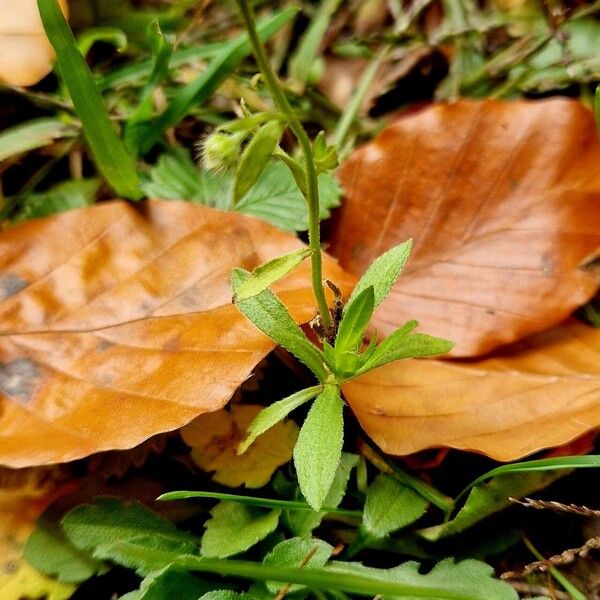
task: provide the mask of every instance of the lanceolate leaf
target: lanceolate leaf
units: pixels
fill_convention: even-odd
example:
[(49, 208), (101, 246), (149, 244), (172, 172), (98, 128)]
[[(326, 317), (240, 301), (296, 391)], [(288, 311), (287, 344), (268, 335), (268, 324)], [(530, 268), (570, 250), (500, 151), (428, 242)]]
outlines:
[(38, 0), (38, 5), (47, 35), (57, 55), (61, 76), (67, 87), (97, 166), (108, 182), (119, 195), (135, 200), (141, 198), (140, 182), (133, 159), (128, 153), (118, 136), (108, 115), (103, 100), (86, 63), (78, 49), (71, 30), (62, 13), (56, 0)]
[(371, 285), (362, 291), (348, 307), (345, 311), (339, 327), (335, 342), (335, 349), (338, 352), (351, 351), (356, 351), (359, 347), (363, 340), (364, 334), (371, 318), (374, 308), (374, 290)]
[(395, 121), (371, 143), (357, 150), (340, 169), (341, 179), (346, 197), (336, 223), (331, 249), (346, 269), (360, 275), (381, 252), (411, 237), (415, 240), (410, 262), (383, 308), (374, 315), (374, 325), (383, 336), (410, 319), (417, 319), (427, 333), (456, 342), (453, 356), (471, 356), (487, 353), (497, 347), (558, 324), (596, 293), (598, 282), (597, 265), (592, 261), (600, 252), (600, 176), (596, 166), (600, 161), (600, 148), (592, 113), (575, 100), (555, 99), (540, 101), (464, 101), (435, 105)]
[(294, 451), (294, 461), (301, 491), (307, 501), (315, 511), (319, 510), (324, 504), (333, 482), (340, 461), (343, 439), (343, 402), (340, 396), (338, 387), (328, 384), (314, 402), (302, 427)]
[[(369, 436), (385, 451), (392, 454), (407, 454), (427, 448), (442, 446), (481, 452), (501, 461), (512, 461), (541, 449), (563, 444), (598, 426), (600, 422), (600, 330), (577, 323), (571, 323), (527, 339), (491, 357), (476, 361), (411, 360), (387, 365), (347, 382), (343, 388), (346, 399)], [(536, 436), (530, 435), (535, 426)]]
[(240, 445), (238, 449), (238, 453), (244, 453), (255, 440), (259, 436), (265, 432), (283, 419), (291, 412), (303, 404), (311, 400), (322, 391), (322, 386), (314, 386), (295, 393), (284, 399), (276, 402), (261, 410), (251, 423), (248, 428), (246, 437)]
[(237, 286), (234, 294), (233, 301), (238, 302), (242, 300), (246, 300), (258, 294), (286, 275), (311, 254), (310, 248), (302, 248), (293, 252), (275, 258), (255, 268), (247, 279)]
[[(321, 381), (325, 380), (326, 374), (322, 354), (307, 338), (300, 328), (294, 321), (285, 306), (271, 290), (263, 290), (260, 294), (245, 300), (238, 301), (236, 305), (243, 314), (259, 329), (280, 345), (289, 351), (310, 368)], [(232, 275), (232, 281), (234, 296), (238, 293), (239, 287), (251, 278), (251, 274), (241, 269), (235, 269)]]
[(234, 187), (234, 206), (252, 188), (257, 181), (270, 160), (274, 151), (278, 144), (284, 129), (283, 124), (277, 121), (271, 121), (261, 126), (243, 151), (236, 173)]
[[(123, 202), (104, 203), (15, 226), (0, 235), (0, 463), (17, 467), (68, 461), (104, 450), (133, 447), (156, 433), (180, 428), (200, 414), (222, 408), (259, 361), (276, 345), (258, 330), (231, 303), (230, 271), (238, 265), (250, 270), (281, 253), (296, 251), (303, 246), (292, 236), (256, 219), (188, 203), (153, 201), (134, 206)], [(274, 286), (297, 323), (312, 319), (315, 309), (307, 262)], [(325, 274), (348, 292), (353, 280), (327, 258)]]
[(388, 296), (402, 269), (406, 263), (410, 254), (412, 246), (412, 240), (408, 240), (392, 248), (375, 259), (358, 282), (346, 306), (348, 311), (353, 303), (365, 289), (372, 286), (374, 291), (374, 308), (378, 307), (384, 299)]

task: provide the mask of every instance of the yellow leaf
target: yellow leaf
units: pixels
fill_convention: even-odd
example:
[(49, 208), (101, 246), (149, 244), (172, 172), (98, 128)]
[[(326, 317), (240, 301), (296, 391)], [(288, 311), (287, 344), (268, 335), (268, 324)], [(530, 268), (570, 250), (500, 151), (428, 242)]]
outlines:
[(259, 488), (267, 483), (276, 469), (290, 460), (298, 433), (298, 426), (290, 420), (279, 423), (257, 438), (247, 451), (241, 455), (236, 454), (237, 445), (245, 438), (247, 428), (263, 406), (239, 404), (231, 406), (231, 410), (222, 410), (201, 415), (180, 431), (184, 440), (192, 449), (192, 458), (200, 468), (206, 471), (215, 471), (214, 481), (231, 487), (237, 487), (243, 484), (249, 488)]
[(2, 593), (2, 600), (21, 600), (24, 598), (33, 599), (44, 598), (44, 600), (66, 600), (71, 597), (76, 587), (75, 585), (62, 583), (49, 578), (40, 573), (24, 562), (21, 562), (12, 573), (0, 573), (0, 589)]

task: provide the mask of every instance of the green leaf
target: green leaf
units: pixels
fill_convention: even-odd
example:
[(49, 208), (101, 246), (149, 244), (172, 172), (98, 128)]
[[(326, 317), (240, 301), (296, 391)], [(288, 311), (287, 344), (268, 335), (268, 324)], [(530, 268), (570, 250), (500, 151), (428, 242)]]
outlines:
[(152, 70), (148, 79), (141, 92), (137, 107), (129, 117), (126, 124), (124, 135), (126, 147), (137, 156), (145, 133), (144, 128), (139, 124), (149, 120), (152, 116), (154, 105), (152, 95), (154, 91), (169, 74), (169, 63), (174, 47), (165, 39), (157, 20), (149, 25), (147, 33), (153, 57)]
[(354, 375), (358, 375), (393, 361), (418, 357), (433, 356), (443, 354), (452, 349), (454, 342), (419, 333), (412, 333), (413, 329), (419, 324), (415, 321), (410, 321), (387, 337), (377, 346), (368, 359)]
[(319, 511), (324, 504), (333, 482), (340, 461), (343, 441), (343, 402), (340, 395), (339, 389), (336, 385), (326, 384), (322, 393), (315, 400), (300, 431), (293, 456), (301, 491), (308, 503), (315, 511)]
[(373, 313), (375, 299), (373, 286), (369, 286), (360, 292), (356, 298), (344, 313), (341, 321), (339, 327), (335, 342), (335, 350), (340, 353), (347, 351), (355, 352), (361, 345), (367, 327)]
[(240, 159), (236, 172), (233, 195), (234, 207), (256, 183), (260, 176), (271, 159), (273, 153), (279, 142), (284, 130), (284, 125), (278, 121), (270, 121), (261, 126), (244, 150)]
[(247, 436), (238, 448), (238, 453), (241, 454), (245, 452), (257, 437), (272, 427), (287, 416), (291, 412), (306, 402), (317, 396), (322, 390), (322, 386), (314, 386), (295, 393), (282, 400), (278, 401), (263, 409), (250, 424), (247, 430)]
[(412, 247), (412, 239), (407, 241), (392, 248), (380, 256), (374, 261), (361, 278), (352, 293), (345, 308), (346, 311), (349, 310), (353, 303), (364, 289), (372, 286), (374, 290), (374, 308), (377, 308), (390, 292), (400, 273), (407, 261)]
[(197, 600), (201, 594), (205, 594), (214, 590), (217, 584), (212, 583), (208, 583), (191, 574), (186, 570), (171, 566), (167, 566), (159, 571), (151, 574), (142, 581), (135, 600), (164, 600), (168, 598), (179, 600)]
[(567, 474), (563, 471), (557, 472), (549, 472), (514, 473), (495, 478), (487, 483), (482, 483), (472, 488), (464, 505), (452, 519), (439, 525), (420, 530), (419, 535), (427, 540), (434, 541), (451, 536), (466, 530), (491, 515), (511, 506), (510, 497), (522, 498), (547, 487), (553, 482)]
[(27, 121), (21, 124), (5, 129), (0, 135), (0, 161), (25, 152), (49, 145), (57, 140), (67, 138), (72, 138), (78, 135), (79, 131), (77, 127), (66, 123), (57, 118), (49, 118), (45, 117)]
[[(192, 499), (215, 499), (239, 503), (255, 507), (285, 509), (295, 511), (308, 511), (313, 512), (311, 507), (304, 501), (285, 500), (216, 492), (206, 491), (175, 491), (163, 494), (156, 499), (160, 501), (166, 501)], [(362, 517), (362, 512), (358, 511), (339, 509), (335, 507), (323, 507), (324, 511), (347, 516), (358, 517)]]
[(239, 593), (229, 590), (218, 590), (209, 592), (201, 596), (199, 600), (253, 600), (252, 595), (244, 593)]
[(337, 508), (344, 498), (352, 470), (358, 463), (359, 458), (357, 455), (343, 452), (332, 484), (321, 511), (299, 512), (286, 511), (284, 517), (286, 524), (295, 535), (304, 537), (309, 536), (314, 529), (319, 526), (327, 512), (355, 513), (348, 516), (356, 516), (360, 518), (362, 515), (360, 511), (348, 511)]
[[(240, 212), (265, 220), (285, 230), (292, 231), (304, 231), (308, 229), (308, 215), (305, 200), (292, 174), (286, 165), (278, 161), (268, 164), (255, 186), (240, 200), (235, 209)], [(341, 196), (341, 188), (333, 176), (327, 173), (323, 173), (318, 177), (320, 205), (320, 215), (321, 219), (329, 218), (331, 209), (339, 205)]]
[(66, 583), (78, 583), (86, 580), (95, 574), (103, 572), (107, 570), (106, 566), (86, 553), (81, 551), (71, 544), (58, 524), (42, 516), (38, 521), (36, 528), (27, 540), (23, 556), (25, 560), (39, 571)]
[[(255, 326), (281, 346), (285, 348), (311, 369), (322, 382), (327, 375), (324, 366), (322, 353), (306, 337), (300, 328), (295, 322), (281, 301), (269, 290), (264, 290), (257, 295), (251, 298), (237, 302), (236, 306)], [(250, 274), (242, 269), (234, 269), (232, 273), (232, 284), (234, 295), (238, 292), (239, 286), (249, 278)]]
[(455, 502), (457, 502), (468, 493), (470, 489), (483, 482), (491, 478), (512, 473), (541, 472), (547, 471), (564, 470), (584, 468), (600, 468), (600, 455), (584, 455), (582, 456), (570, 456), (558, 457), (505, 464), (495, 468), (487, 472), (470, 483), (456, 498)]
[(277, 528), (281, 511), (277, 510), (266, 511), (234, 502), (220, 502), (210, 511), (211, 517), (205, 524), (206, 529), (201, 542), (201, 552), (203, 556), (223, 558), (243, 552), (247, 550), (263, 539)]
[(73, 209), (89, 206), (93, 203), (101, 183), (100, 179), (82, 179), (66, 181), (58, 184), (44, 192), (33, 192), (25, 195), (19, 199), (19, 208), (12, 220), (18, 222), (30, 219), (43, 217)]
[[(288, 168), (283, 164), (276, 162), (269, 163), (256, 184), (234, 208), (232, 197), (233, 182), (230, 173), (215, 173), (200, 169), (191, 159), (187, 150), (181, 148), (171, 153), (161, 155), (156, 165), (150, 169), (142, 188), (148, 197), (189, 201), (226, 210), (233, 210), (263, 219), (282, 229), (290, 231), (299, 231), (306, 230), (308, 226), (306, 203)], [(330, 174), (322, 174), (319, 178), (321, 217), (328, 218), (331, 209), (339, 204), (342, 190)]]
[(75, 39), (58, 5), (57, 0), (38, 0), (38, 6), (47, 36), (56, 53), (61, 77), (69, 92), (97, 167), (111, 186), (118, 194), (130, 199), (136, 200), (141, 198), (140, 182), (134, 161), (119, 138), (109, 118), (107, 111), (89, 68), (77, 47)]
[[(329, 544), (319, 539), (308, 539), (299, 537), (295, 537), (277, 544), (269, 554), (263, 559), (263, 564), (268, 565), (284, 567), (298, 567), (307, 569), (311, 569), (323, 567), (331, 557), (334, 548)], [(282, 585), (280, 582), (267, 582), (266, 584), (268, 589), (271, 593), (275, 594), (281, 589)], [(294, 585), (289, 588), (288, 593), (293, 593), (300, 590), (305, 586)]]
[(338, 590), (359, 596), (372, 596), (381, 595), (384, 600), (413, 600), (426, 598), (432, 600), (518, 600), (518, 594), (508, 583), (493, 579), (493, 569), (486, 564), (475, 560), (466, 560), (456, 563), (449, 559), (440, 562), (428, 573), (419, 573), (420, 565), (411, 561), (391, 569), (380, 569), (365, 567), (359, 563), (330, 562), (325, 567), (309, 569), (293, 567), (262, 565), (247, 561), (206, 559), (195, 557), (183, 557), (176, 563), (192, 570), (259, 580), (269, 580), (302, 584), (314, 589), (327, 591)]
[(95, 27), (85, 29), (77, 38), (77, 47), (81, 54), (85, 57), (96, 42), (102, 42), (111, 44), (116, 48), (118, 52), (122, 52), (127, 49), (128, 43), (126, 34), (121, 29), (114, 27)]
[[(251, 49), (248, 36), (244, 33), (225, 45), (214, 58), (208, 67), (194, 80), (176, 92), (168, 107), (157, 119), (145, 126), (143, 141), (139, 150), (144, 154), (159, 140), (165, 130), (175, 125), (192, 109), (196, 109), (209, 99), (226, 78), (230, 76), (250, 53)], [(257, 33), (264, 43), (278, 32), (283, 26), (294, 18), (297, 12), (297, 8), (290, 8), (277, 13), (257, 26)]]
[[(117, 544), (129, 542), (159, 550), (162, 549), (183, 554), (196, 552), (195, 537), (178, 529), (172, 524), (137, 502), (125, 503), (113, 498), (98, 498), (94, 504), (78, 506), (65, 515), (61, 523), (63, 531), (72, 544), (82, 550), (91, 551), (94, 557), (114, 561), (122, 565), (117, 548)], [(142, 565), (142, 573), (145, 574), (157, 568), (156, 564)]]
[(410, 488), (402, 484), (395, 479), (385, 474), (379, 474), (368, 488), (364, 509), (363, 524), (364, 530), (371, 536), (377, 539), (382, 538), (414, 522), (424, 514), (429, 503)]
[(234, 303), (254, 297), (267, 288), (284, 277), (307, 258), (312, 254), (310, 248), (301, 248), (292, 252), (275, 258), (255, 268), (251, 273), (249, 277), (238, 286), (233, 297)]
[(230, 193), (231, 181), (229, 174), (211, 172), (200, 169), (192, 160), (186, 148), (176, 148), (172, 152), (163, 154), (159, 158), (155, 166), (151, 168), (146, 179), (142, 184), (142, 188), (147, 197), (164, 199), (183, 200), (207, 206), (218, 206), (220, 200), (227, 199)]

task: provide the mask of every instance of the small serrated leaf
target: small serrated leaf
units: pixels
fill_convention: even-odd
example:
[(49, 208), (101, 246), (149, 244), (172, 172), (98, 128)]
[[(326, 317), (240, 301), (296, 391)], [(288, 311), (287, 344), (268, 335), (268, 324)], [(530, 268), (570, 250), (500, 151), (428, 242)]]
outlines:
[(201, 547), (202, 556), (210, 557), (223, 558), (238, 554), (247, 550), (263, 539), (277, 528), (281, 511), (276, 509), (268, 511), (234, 502), (220, 502), (210, 511), (211, 517), (205, 524), (206, 530), (202, 538)]

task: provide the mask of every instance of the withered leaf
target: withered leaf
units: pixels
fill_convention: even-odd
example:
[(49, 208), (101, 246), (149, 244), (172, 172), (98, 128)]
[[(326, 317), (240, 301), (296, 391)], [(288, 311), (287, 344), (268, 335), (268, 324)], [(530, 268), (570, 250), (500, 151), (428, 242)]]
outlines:
[(573, 321), (512, 345), (491, 357), (480, 360), (415, 360), (392, 363), (349, 382), (343, 388), (346, 398), (365, 431), (386, 453), (404, 455), (428, 448), (443, 446), (482, 453), (500, 461), (515, 460), (541, 449), (563, 444), (600, 425), (600, 330)]
[(454, 356), (476, 356), (562, 322), (572, 311), (593, 296), (600, 280), (593, 262), (600, 254), (600, 151), (593, 115), (575, 100), (556, 99), (541, 101), (462, 101), (434, 106), (402, 118), (387, 128), (372, 142), (355, 151), (340, 170), (345, 196), (330, 248), (343, 267), (356, 274), (363, 273), (374, 258), (408, 237), (415, 239), (411, 259), (390, 297), (376, 314), (374, 324), (383, 335), (413, 318), (420, 321), (423, 331), (455, 342)]
[[(23, 224), (0, 234), (0, 463), (14, 467), (69, 461), (103, 450), (131, 448), (153, 435), (181, 427), (200, 414), (222, 408), (259, 361), (275, 346), (231, 304), (230, 272), (234, 266), (250, 270), (268, 259), (302, 247), (298, 239), (256, 219), (183, 202), (152, 201), (135, 206), (122, 202), (106, 203)], [(308, 262), (274, 286), (298, 323), (310, 320), (315, 315)], [(352, 279), (327, 258), (324, 273), (347, 292)]]

